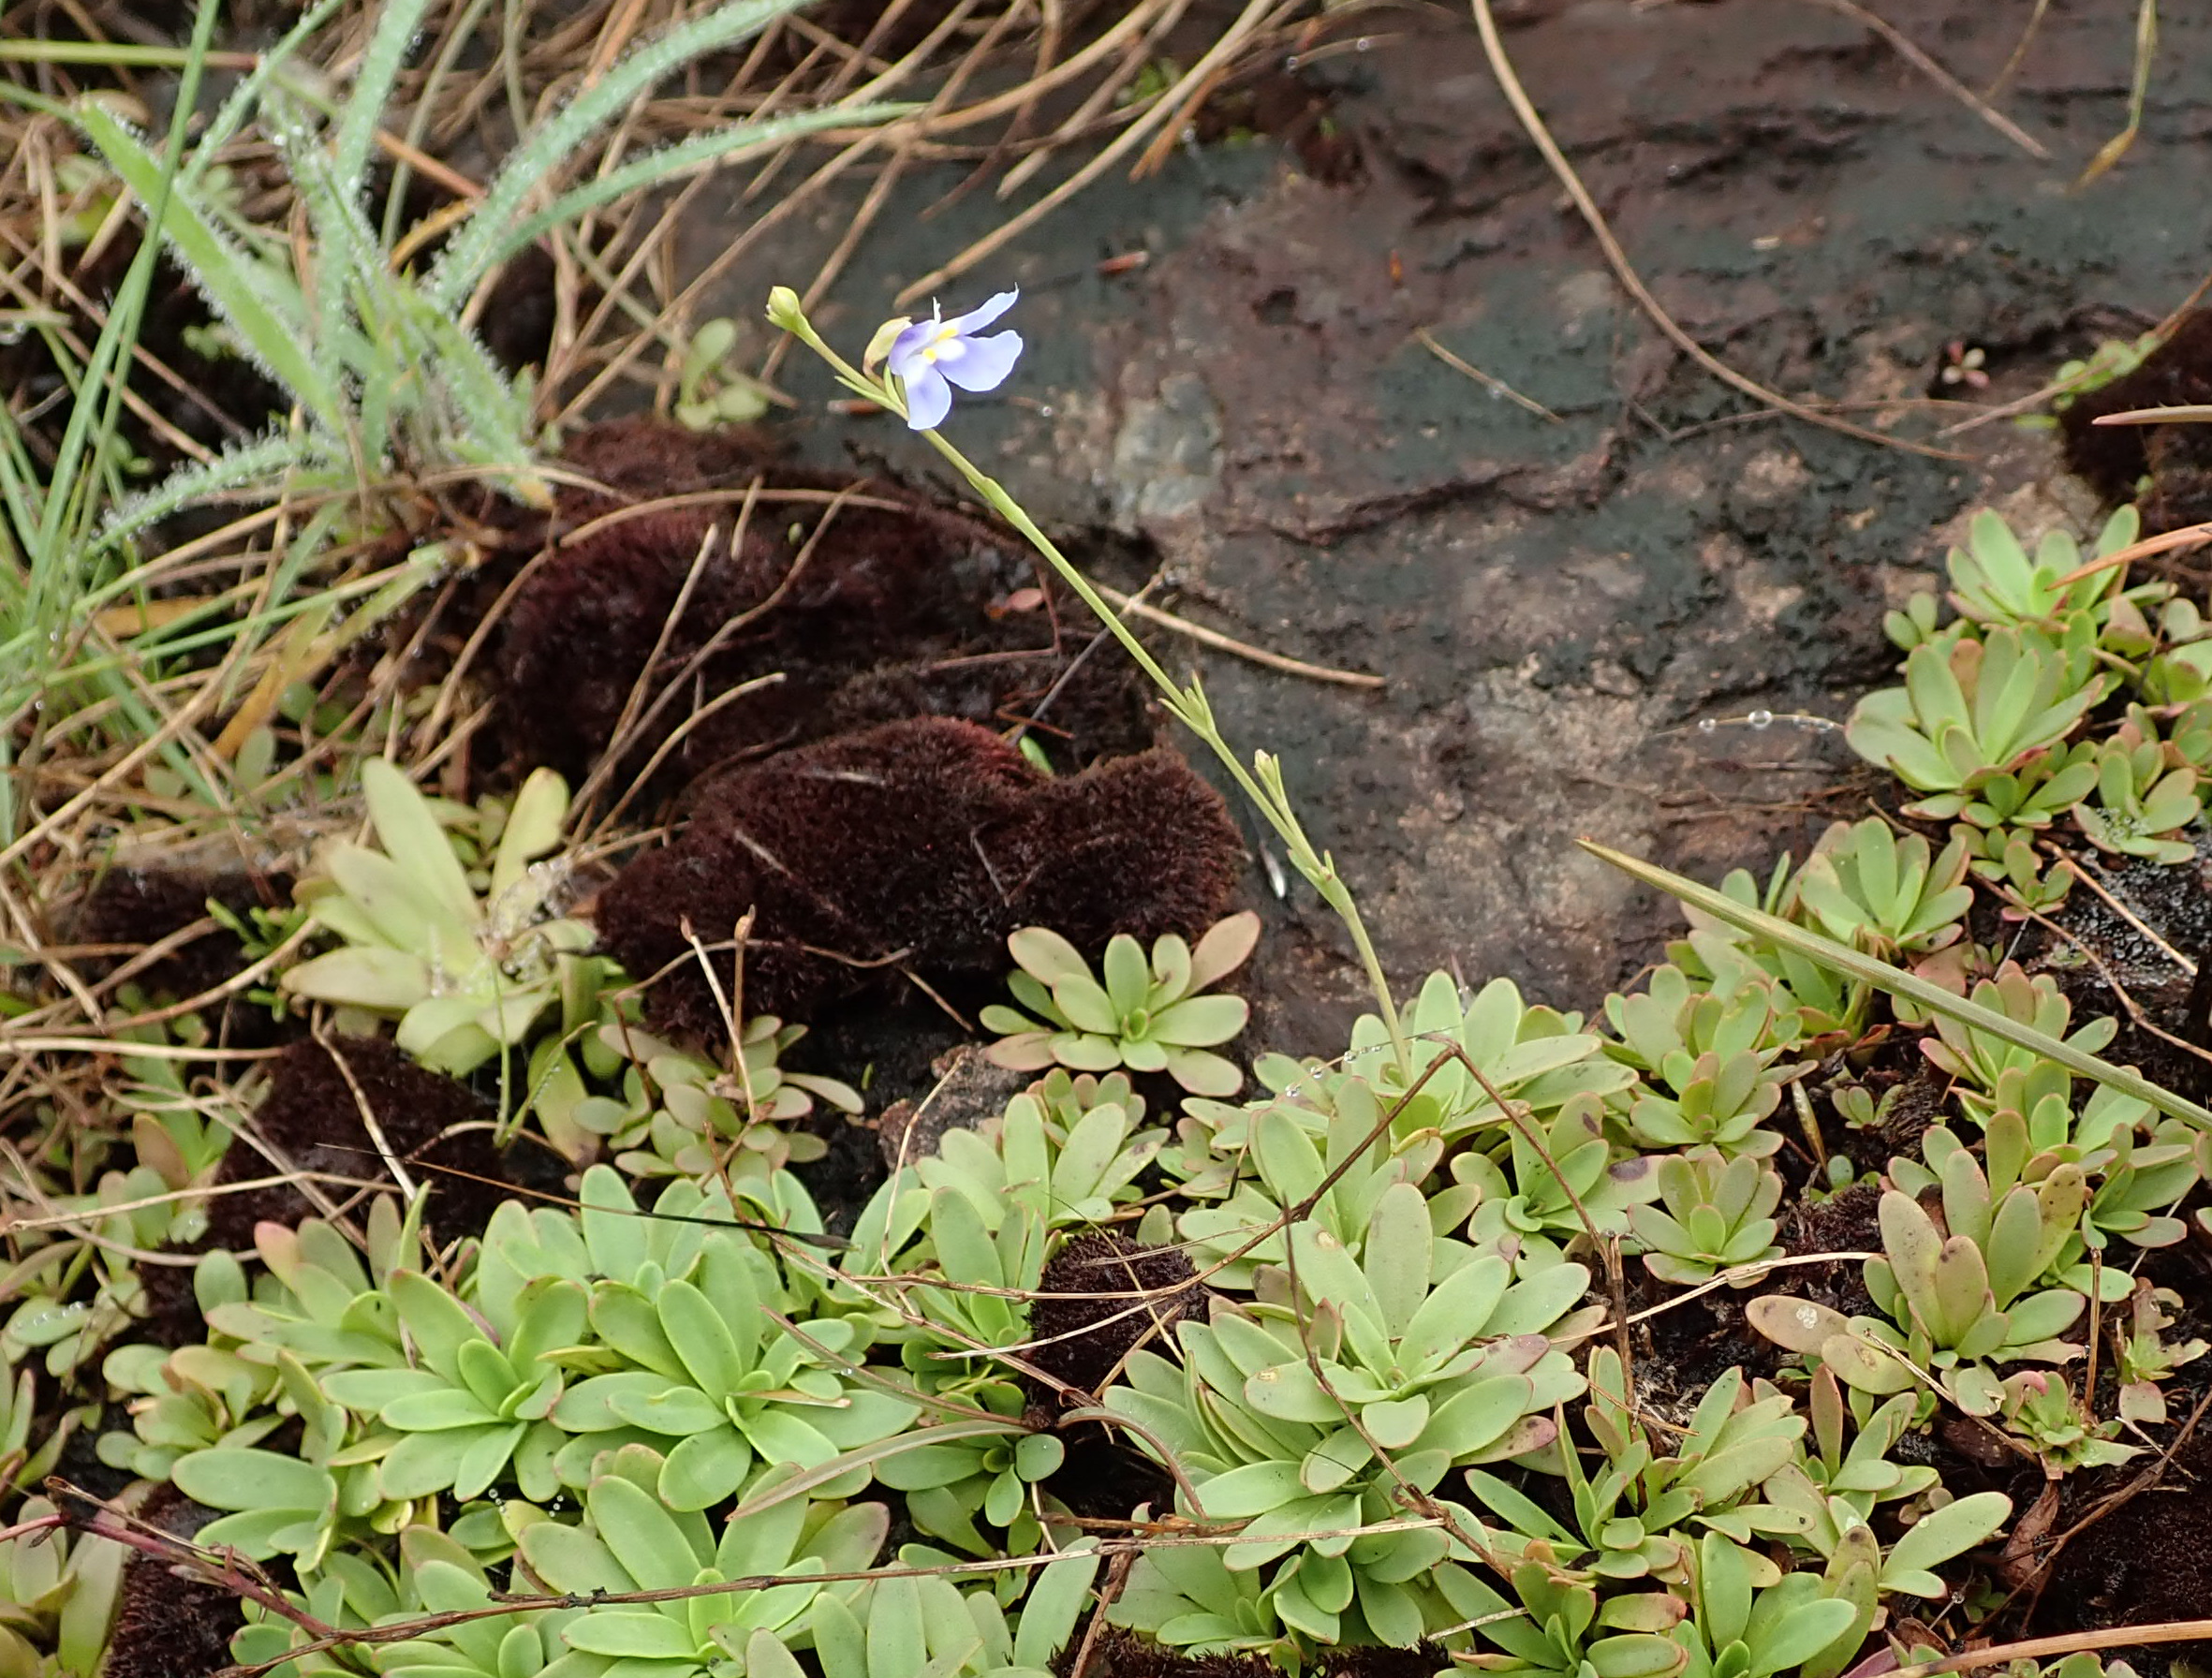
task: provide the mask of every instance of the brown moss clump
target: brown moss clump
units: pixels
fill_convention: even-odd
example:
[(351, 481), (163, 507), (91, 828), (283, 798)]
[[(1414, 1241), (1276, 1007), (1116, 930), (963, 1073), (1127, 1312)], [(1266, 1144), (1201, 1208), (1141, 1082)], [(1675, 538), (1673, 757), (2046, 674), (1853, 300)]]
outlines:
[[(1047, 1260), (1030, 1311), (1028, 1362), (1058, 1379), (1094, 1395), (1115, 1376), (1130, 1353), (1142, 1346), (1172, 1357), (1175, 1324), (1202, 1311), (1206, 1295), (1186, 1253), (1174, 1247), (1147, 1247), (1112, 1232), (1099, 1231), (1071, 1237)], [(1085, 1296), (1137, 1293), (1144, 1297), (1101, 1298)]]
[[(523, 583), (504, 621), (496, 668), (501, 734), (510, 756), (581, 778), (622, 734), (625, 781), (693, 714), (743, 683), (773, 675), (776, 681), (700, 716), (664, 764), (670, 786), (745, 755), (898, 717), (936, 714), (988, 723), (1008, 708), (1040, 700), (1067, 669), (1036, 560), (999, 528), (933, 506), (886, 482), (781, 466), (751, 434), (700, 436), (636, 421), (582, 434), (567, 462), (614, 493), (566, 491), (549, 533), (561, 540)], [(1050, 717), (1093, 749), (1129, 750), (1150, 728), (1129, 675), (1111, 660), (1088, 659), (1054, 702)], [(694, 505), (654, 508), (649, 503), (707, 489), (718, 493)], [(1010, 613), (1004, 603), (1025, 590), (1034, 609)], [(825, 497), (840, 490), (854, 496), (832, 511)]]
[[(293, 1043), (274, 1061), (270, 1088), (255, 1120), (258, 1132), (296, 1169), (368, 1182), (391, 1182), (380, 1150), (361, 1119), (364, 1100), (393, 1154), (431, 1189), (426, 1219), (443, 1240), (481, 1230), (510, 1175), (501, 1155), (492, 1146), (489, 1122), (497, 1116), (490, 1105), (458, 1082), (421, 1067), (388, 1038), (336, 1038)], [(255, 1224), (268, 1219), (289, 1225), (319, 1213), (308, 1198), (290, 1185), (279, 1185), (212, 1198), (207, 1245), (249, 1248)], [(216, 1179), (218, 1185), (273, 1175), (278, 1169), (243, 1138), (227, 1151)], [(343, 1203), (354, 1191), (329, 1185), (325, 1196)], [(472, 1174), (465, 1178), (438, 1170), (441, 1166)]]
[[(242, 918), (255, 906), (275, 907), (288, 897), (289, 878), (165, 866), (119, 866), (103, 874), (67, 920), (67, 935), (71, 944), (111, 948), (113, 953), (85, 958), (81, 966), (95, 977), (104, 977), (146, 947), (156, 945), (208, 919), (211, 899)], [(138, 971), (133, 981), (149, 994), (179, 997), (201, 994), (233, 977), (245, 964), (238, 938), (217, 923)]]
[[(2181, 1446), (2161, 1484), (2111, 1509), (2060, 1552), (2051, 1570), (2041, 1614), (2045, 1624), (2095, 1630), (2212, 1618), (2212, 1503), (2201, 1489), (2212, 1467), (2212, 1441), (2199, 1435)], [(2200, 1671), (2212, 1657), (2212, 1643), (2195, 1642), (2107, 1650), (2108, 1658), (2126, 1661), (2147, 1678), (2164, 1678), (2165, 1672)]]
[[(1218, 1655), (1197, 1656), (1172, 1650), (1114, 1626), (1103, 1629), (1093, 1651), (1092, 1671), (1101, 1678), (1282, 1678), (1281, 1670), (1264, 1657), (1254, 1655)], [(1069, 1672), (1079, 1640), (1073, 1640), (1055, 1663), (1054, 1671)]]
[(1438, 1672), (1452, 1670), (1452, 1658), (1442, 1647), (1426, 1641), (1408, 1647), (1360, 1645), (1323, 1650), (1318, 1655), (1314, 1678), (1431, 1678)]
[(2101, 416), (2146, 408), (2212, 404), (2212, 308), (2187, 316), (2171, 336), (2134, 371), (2074, 400), (2059, 416), (2068, 466), (2112, 503), (2135, 499), (2137, 482), (2147, 474), (2153, 481), (2142, 503), (2146, 535), (2212, 520), (2212, 424), (2098, 426), (2095, 422)]
[[(656, 1024), (710, 1038), (726, 1027), (685, 928), (704, 947), (727, 944), (743, 915), (755, 912), (743, 976), (745, 1009), (803, 1017), (900, 966), (932, 979), (995, 976), (1006, 966), (1005, 938), (1022, 925), (1047, 925), (1094, 953), (1117, 931), (1149, 940), (1170, 932), (1196, 935), (1228, 905), (1242, 846), (1220, 797), (1172, 753), (1157, 750), (1059, 778), (1043, 775), (989, 729), (949, 719), (922, 717), (823, 742), (715, 778), (700, 793), (692, 823), (678, 844), (630, 863), (599, 896), (594, 914), (603, 943), (634, 978), (652, 980), (648, 1007)], [(713, 956), (725, 997), (736, 976), (728, 952)]]
[[(520, 1167), (542, 1159), (551, 1169), (538, 1187), (556, 1188), (562, 1172), (551, 1155), (516, 1151), (510, 1159), (491, 1145), (494, 1109), (460, 1082), (421, 1067), (388, 1038), (341, 1037), (291, 1042), (273, 1063), (267, 1094), (255, 1116), (255, 1130), (287, 1163), (281, 1169), (243, 1135), (234, 1139), (216, 1170), (215, 1186), (271, 1177), (287, 1168), (399, 1189), (361, 1114), (364, 1100), (393, 1154), (430, 1192), (424, 1222), (441, 1242), (480, 1232)], [(185, 1251), (251, 1249), (257, 1224), (269, 1220), (290, 1227), (323, 1211), (300, 1189), (283, 1183), (210, 1197), (207, 1229)], [(144, 1300), (138, 1337), (170, 1348), (203, 1339), (206, 1330), (186, 1267), (160, 1265), (141, 1268)], [(323, 1199), (338, 1206), (354, 1202), (359, 1191), (341, 1183), (321, 1185)]]

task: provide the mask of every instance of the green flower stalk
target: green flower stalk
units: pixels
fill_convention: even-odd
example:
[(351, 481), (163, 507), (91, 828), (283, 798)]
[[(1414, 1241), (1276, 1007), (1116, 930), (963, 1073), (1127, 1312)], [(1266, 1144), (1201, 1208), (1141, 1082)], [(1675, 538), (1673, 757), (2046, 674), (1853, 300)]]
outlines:
[[(1222, 735), (1202, 688), (1195, 679), (1186, 687), (1172, 679), (1082, 572), (1008, 493), (933, 429), (922, 432), (931, 444), (989, 506), (1026, 538), (1077, 594), (1159, 689), (1170, 713), (1208, 744), (1286, 846), (1291, 863), (1344, 922), (1357, 949), (1401, 1067), (1409, 1065), (1409, 1053), (1386, 976), (1353, 898), (1330, 855), (1317, 849), (1305, 833), (1285, 790), (1279, 758), (1259, 751), (1248, 767)], [(779, 286), (769, 294), (767, 318), (817, 352), (853, 393), (912, 422), (914, 418), (904, 391), (892, 377), (861, 371), (829, 346), (807, 319), (797, 292)], [(908, 328), (902, 320), (891, 340)]]

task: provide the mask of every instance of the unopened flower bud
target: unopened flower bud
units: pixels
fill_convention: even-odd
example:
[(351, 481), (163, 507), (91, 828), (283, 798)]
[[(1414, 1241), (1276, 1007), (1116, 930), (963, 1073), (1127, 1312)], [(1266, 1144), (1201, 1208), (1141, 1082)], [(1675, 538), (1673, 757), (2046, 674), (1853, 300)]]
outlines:
[(772, 288), (768, 301), (766, 314), (771, 322), (786, 331), (797, 331), (806, 324), (799, 294), (789, 287), (779, 286)]
[(902, 316), (888, 320), (879, 327), (870, 341), (863, 355), (862, 365), (863, 371), (872, 375), (889, 355), (896, 340), (912, 323), (911, 317)]

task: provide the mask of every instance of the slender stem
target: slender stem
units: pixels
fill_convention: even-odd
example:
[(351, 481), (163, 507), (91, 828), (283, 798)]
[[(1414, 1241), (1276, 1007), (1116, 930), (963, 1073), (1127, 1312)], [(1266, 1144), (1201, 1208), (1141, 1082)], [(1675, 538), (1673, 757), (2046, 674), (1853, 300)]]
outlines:
[[(1314, 848), (1283, 789), (1279, 759), (1261, 752), (1248, 769), (1221, 733), (1197, 681), (1187, 689), (1176, 683), (1081, 570), (998, 482), (981, 471), (935, 429), (922, 434), (987, 503), (1036, 548), (1091, 610), (1161, 692), (1170, 713), (1211, 747), (1242, 789), (1285, 843), (1291, 861), (1344, 923), (1354, 943), (1393, 1045), (1402, 1076), (1411, 1076), (1411, 1057), (1389, 983), (1352, 895), (1329, 856)], [(873, 378), (852, 366), (825, 343), (801, 312), (796, 298), (779, 287), (770, 301), (770, 318), (807, 345), (833, 369), (842, 383), (865, 399), (905, 416), (904, 400), (889, 379)]]

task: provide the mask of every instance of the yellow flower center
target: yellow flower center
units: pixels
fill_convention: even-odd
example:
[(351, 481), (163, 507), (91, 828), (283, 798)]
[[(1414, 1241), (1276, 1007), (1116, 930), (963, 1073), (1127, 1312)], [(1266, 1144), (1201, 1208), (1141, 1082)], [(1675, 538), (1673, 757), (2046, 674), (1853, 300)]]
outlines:
[(957, 335), (951, 323), (939, 323), (933, 340), (922, 346), (920, 353), (922, 360), (933, 364), (939, 360), (941, 349), (955, 343)]

